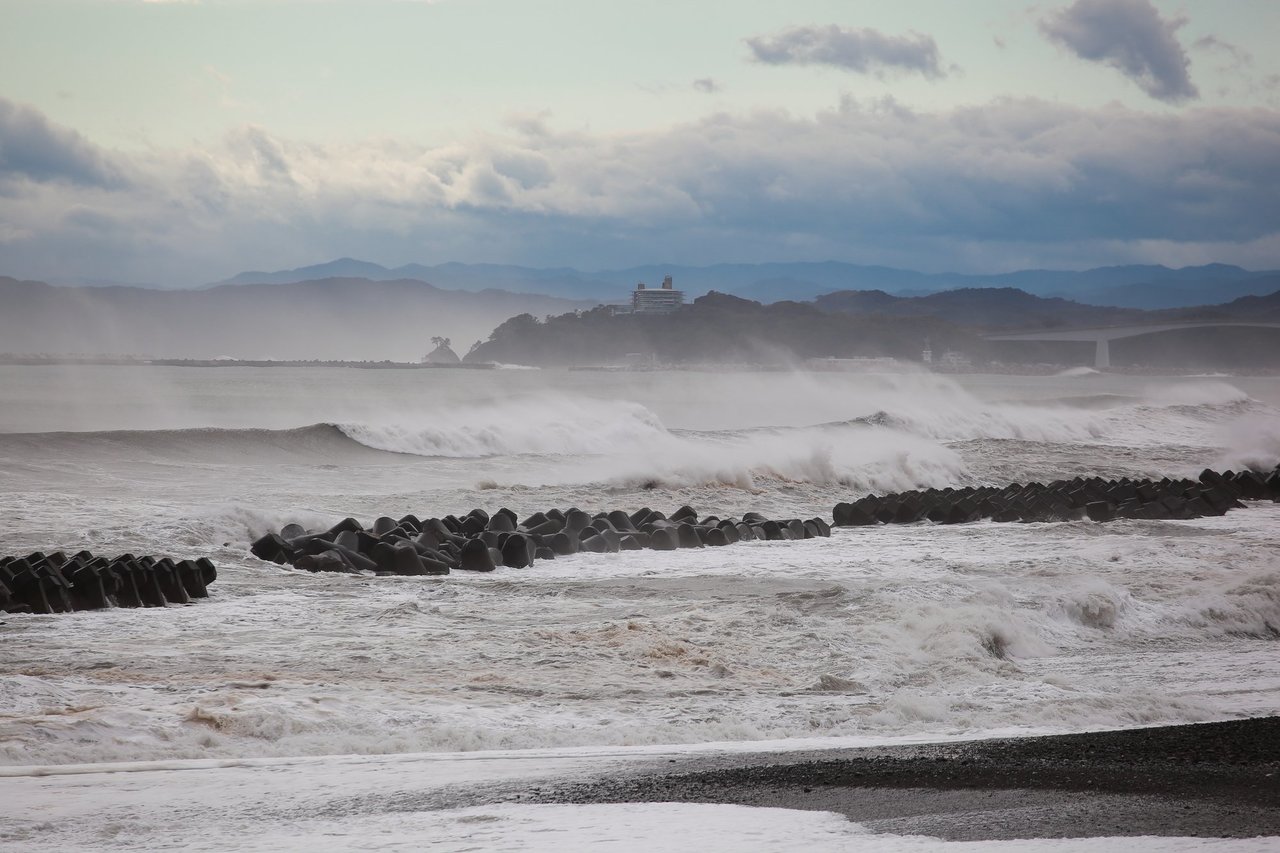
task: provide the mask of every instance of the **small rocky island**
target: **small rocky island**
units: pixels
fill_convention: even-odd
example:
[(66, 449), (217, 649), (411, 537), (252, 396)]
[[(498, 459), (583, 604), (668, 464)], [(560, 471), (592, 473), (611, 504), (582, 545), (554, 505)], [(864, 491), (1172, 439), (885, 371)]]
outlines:
[(451, 347), (451, 339), (447, 337), (437, 337), (431, 337), (431, 343), (435, 348), (422, 357), (422, 363), (434, 365), (457, 365), (462, 361)]

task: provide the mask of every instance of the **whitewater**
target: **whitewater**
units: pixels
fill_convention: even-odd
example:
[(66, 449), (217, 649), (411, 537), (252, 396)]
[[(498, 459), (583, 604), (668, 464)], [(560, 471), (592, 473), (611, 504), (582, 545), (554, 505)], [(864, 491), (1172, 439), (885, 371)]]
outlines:
[[(277, 769), (282, 792), (291, 772), (331, 787), (362, 773), (395, 791), (403, 761), (419, 769), (414, 786), (530, 779), (696, 751), (787, 749), (1087, 730), (1280, 714), (1280, 504), (1265, 503), (1202, 520), (891, 526), (837, 529), (831, 538), (662, 553), (581, 554), (485, 576), (390, 578), (313, 575), (258, 561), (247, 552), (252, 539), (289, 522), (324, 528), (341, 519), (496, 510), (695, 508), (702, 514), (829, 518), (836, 501), (915, 487), (999, 484), (1080, 476), (1195, 477), (1201, 469), (1280, 464), (1280, 379), (1272, 377), (1141, 377), (1077, 372), (1050, 378), (899, 373), (470, 371), (309, 368), (66, 366), (0, 369), (0, 554), (50, 550), (209, 556), (221, 570), (210, 599), (188, 607), (0, 617), (0, 781), (51, 773), (31, 801), (83, 816), (65, 781), (87, 774), (136, 804), (135, 825), (167, 782), (133, 794), (121, 767), (201, 777), (225, 796), (254, 761)], [(632, 806), (629, 821), (701, 828), (731, 826), (812, 847), (859, 831), (816, 815), (759, 824), (735, 807)], [(485, 821), (532, 846), (548, 812), (513, 806), (474, 815), (455, 809), (424, 816), (327, 816), (395, 839), (446, 838)], [(15, 821), (0, 830), (31, 849), (109, 845), (101, 821), (73, 836)], [(609, 846), (610, 807), (570, 807), (577, 847)], [(933, 849), (926, 841), (896, 840), (879, 849)], [(308, 815), (308, 830), (324, 835), (322, 816)]]

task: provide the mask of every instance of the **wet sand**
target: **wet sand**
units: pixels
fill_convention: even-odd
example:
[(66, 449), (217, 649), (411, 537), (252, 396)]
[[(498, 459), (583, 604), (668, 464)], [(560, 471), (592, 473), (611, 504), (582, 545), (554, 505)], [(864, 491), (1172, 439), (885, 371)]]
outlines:
[(521, 801), (572, 803), (661, 802), (722, 803), (838, 812), (877, 831), (965, 840), (1131, 836), (1250, 837), (1280, 835), (1280, 716), (1245, 720), (1069, 735), (853, 750), (693, 759), (631, 775), (543, 789), (521, 795)]

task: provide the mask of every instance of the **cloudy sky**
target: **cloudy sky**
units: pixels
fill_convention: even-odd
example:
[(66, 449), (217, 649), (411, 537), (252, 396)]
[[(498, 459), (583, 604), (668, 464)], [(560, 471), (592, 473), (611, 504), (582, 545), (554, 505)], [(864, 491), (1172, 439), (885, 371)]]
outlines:
[(1280, 28), (1280, 4), (1271, 0), (964, 0), (615, 0), (0, 0), (0, 274), (49, 280), (104, 279), (190, 286), (247, 269), (279, 269), (350, 255), (383, 263), (491, 262), (598, 269), (640, 264), (828, 260), (971, 272), (1149, 262), (1176, 266), (1218, 261), (1280, 269), (1280, 57), (1272, 43)]

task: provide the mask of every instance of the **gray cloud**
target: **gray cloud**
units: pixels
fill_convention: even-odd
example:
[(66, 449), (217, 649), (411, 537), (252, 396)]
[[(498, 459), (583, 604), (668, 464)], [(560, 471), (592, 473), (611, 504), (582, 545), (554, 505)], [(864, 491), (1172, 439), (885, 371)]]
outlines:
[(1176, 32), (1185, 22), (1184, 18), (1163, 19), (1150, 0), (1077, 0), (1071, 6), (1048, 15), (1040, 22), (1041, 31), (1051, 40), (1063, 46), (1082, 59), (1103, 63), (1118, 70), (1153, 98), (1171, 103), (1180, 103), (1200, 97), (1189, 75), (1190, 60), (1176, 37)]
[(713, 78), (699, 78), (692, 81), (692, 87), (697, 91), (707, 93), (714, 93), (722, 90), (723, 86)]
[(1191, 47), (1217, 53), (1225, 56), (1229, 63), (1227, 67), (1235, 69), (1243, 69), (1252, 66), (1253, 62), (1252, 54), (1232, 43), (1228, 42), (1213, 35), (1206, 35), (1196, 40)]
[(121, 169), (113, 162), (111, 157), (75, 131), (55, 124), (36, 109), (0, 97), (0, 180), (19, 178), (34, 181), (67, 181), (72, 183), (107, 187), (121, 184), (124, 180)]
[(107, 233), (118, 231), (123, 227), (122, 223), (109, 213), (80, 205), (75, 205), (66, 212), (62, 220), (65, 225), (85, 229), (92, 232)]
[(790, 28), (772, 36), (761, 36), (745, 39), (755, 61), (768, 64), (828, 65), (860, 73), (881, 73), (887, 70), (917, 72), (930, 79), (943, 78), (945, 74), (941, 67), (938, 48), (932, 37), (914, 32), (906, 36), (890, 36), (870, 28), (854, 29), (829, 25)]
[(346, 254), (387, 262), (456, 260), (609, 267), (662, 259), (682, 263), (825, 258), (936, 269), (1220, 260), (1280, 267), (1280, 111), (1197, 107), (1170, 115), (1123, 108), (1084, 109), (1036, 100), (1006, 100), (945, 112), (914, 112), (893, 101), (846, 101), (809, 118), (777, 112), (725, 113), (673, 128), (627, 134), (515, 129), (436, 147), (386, 140), (324, 145), (280, 139), (262, 128), (236, 132), (200, 149), (135, 155), (134, 181), (112, 187), (59, 181), (35, 183), (20, 197), (0, 195), (4, 273), (37, 278), (86, 276), (198, 284), (246, 268), (279, 268)]
[(1206, 35), (1196, 40), (1191, 46), (1214, 60), (1214, 67), (1221, 77), (1215, 93), (1220, 97), (1230, 97), (1238, 92), (1243, 92), (1246, 96), (1273, 104), (1277, 103), (1274, 75), (1259, 79), (1255, 74), (1253, 54), (1243, 48), (1212, 35)]

